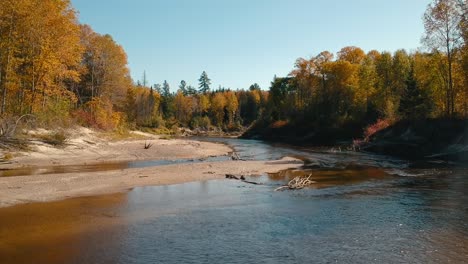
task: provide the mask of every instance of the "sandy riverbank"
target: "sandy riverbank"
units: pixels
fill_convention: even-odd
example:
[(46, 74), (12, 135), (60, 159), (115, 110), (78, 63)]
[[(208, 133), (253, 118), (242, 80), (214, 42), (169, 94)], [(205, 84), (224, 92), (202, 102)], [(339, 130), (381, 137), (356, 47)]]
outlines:
[[(162, 139), (158, 136), (146, 133), (138, 132), (132, 132), (132, 137), (127, 139), (119, 140), (110, 140), (101, 134), (89, 129), (83, 128), (78, 128), (74, 130), (67, 132), (69, 136), (64, 146), (56, 147), (50, 145), (39, 141), (31, 141), (31, 151), (15, 153), (13, 159), (0, 164), (0, 169), (10, 169), (35, 166), (76, 165), (142, 160), (163, 160), (199, 158), (227, 155), (232, 151), (227, 145), (220, 144), (180, 139)], [(152, 148), (144, 149), (145, 144), (152, 144)], [(51, 133), (49, 132), (38, 131), (44, 133)]]
[[(257, 175), (301, 166), (302, 162), (291, 157), (276, 161), (231, 161), (209, 162), (182, 164), (95, 172), (84, 172), (8, 177), (0, 177), (0, 207), (9, 206), (22, 203), (51, 201), (74, 197), (121, 192), (139, 186), (164, 185), (224, 178), (226, 174)], [(29, 153), (20, 153), (8, 163), (2, 164), (1, 168), (12, 168), (36, 166), (65, 165), (76, 165), (137, 160), (148, 160), (200, 158), (225, 155), (232, 151), (228, 146), (221, 144), (178, 139), (164, 140), (157, 137), (145, 134), (139, 136), (147, 138), (110, 142), (98, 137), (94, 132), (82, 129), (74, 137), (69, 140), (66, 147), (58, 148), (38, 143)], [(146, 151), (143, 147), (146, 142), (150, 142), (154, 145)]]

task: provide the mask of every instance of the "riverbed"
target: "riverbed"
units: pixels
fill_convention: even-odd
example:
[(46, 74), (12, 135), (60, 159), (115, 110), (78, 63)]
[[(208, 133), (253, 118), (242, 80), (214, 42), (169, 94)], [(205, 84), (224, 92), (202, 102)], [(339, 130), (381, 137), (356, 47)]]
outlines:
[[(33, 203), (0, 209), (0, 263), (378, 263), (464, 263), (468, 256), (468, 171), (464, 168), (423, 165), (382, 156), (344, 151), (340, 149), (314, 149), (268, 144), (263, 142), (232, 139), (211, 139), (231, 146), (244, 160), (274, 160), (286, 156), (296, 157), (306, 162), (302, 170), (286, 170), (276, 173), (247, 178), (262, 185), (254, 185), (234, 180), (221, 179), (162, 186), (135, 188), (128, 192), (107, 195), (83, 197), (46, 203)], [(276, 188), (297, 175), (310, 175), (316, 183), (310, 188), (294, 191), (274, 192)]]

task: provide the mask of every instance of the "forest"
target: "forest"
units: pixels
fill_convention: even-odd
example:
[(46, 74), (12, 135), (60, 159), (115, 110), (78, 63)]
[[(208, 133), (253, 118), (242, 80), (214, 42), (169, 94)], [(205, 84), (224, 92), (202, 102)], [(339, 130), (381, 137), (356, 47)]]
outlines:
[(104, 130), (118, 131), (132, 128), (146, 128), (165, 133), (176, 133), (178, 128), (231, 131), (241, 131), (250, 126), (294, 127), (299, 124), (308, 128), (339, 128), (352, 124), (361, 128), (374, 124), (388, 124), (402, 119), (447, 118), (468, 118), (468, 29), (467, 2), (463, 0), (436, 0), (428, 6), (423, 18), (425, 34), (422, 40), (423, 47), (415, 51), (400, 50), (393, 52), (372, 50), (367, 52), (356, 46), (344, 47), (335, 54), (326, 50), (311, 58), (298, 58), (289, 75), (284, 77), (274, 77), (269, 90), (263, 90), (253, 81), (251, 86), (238, 90), (211, 87), (211, 80), (203, 69), (196, 88), (182, 79), (175, 93), (168, 83), (149, 85), (145, 74), (142, 80), (132, 80), (125, 50), (110, 35), (97, 33), (90, 26), (78, 23), (77, 12), (68, 0), (2, 0), (0, 11), (0, 111), (2, 121), (27, 115), (43, 126), (66, 126), (77, 124)]

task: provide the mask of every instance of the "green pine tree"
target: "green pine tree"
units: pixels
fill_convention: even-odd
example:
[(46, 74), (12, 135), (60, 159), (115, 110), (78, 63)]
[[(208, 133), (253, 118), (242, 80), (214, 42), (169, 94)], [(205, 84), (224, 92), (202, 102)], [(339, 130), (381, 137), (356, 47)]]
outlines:
[(199, 89), (200, 93), (205, 94), (203, 93), (208, 93), (210, 90), (211, 81), (208, 77), (207, 73), (204, 70), (200, 77), (199, 82)]

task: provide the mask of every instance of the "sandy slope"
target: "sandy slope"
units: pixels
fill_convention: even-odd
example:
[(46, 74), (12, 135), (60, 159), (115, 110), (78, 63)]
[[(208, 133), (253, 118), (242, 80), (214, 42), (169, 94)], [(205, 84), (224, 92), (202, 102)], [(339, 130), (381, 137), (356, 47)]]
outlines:
[[(191, 158), (203, 158), (205, 157), (227, 155), (232, 150), (226, 145), (220, 144), (179, 139), (163, 140), (156, 136), (150, 134), (139, 132), (133, 132), (139, 137), (136, 139), (129, 139), (117, 141), (111, 141), (103, 139), (101, 135), (89, 129), (83, 128), (78, 128), (68, 133), (70, 137), (66, 142), (66, 146), (61, 148), (56, 148), (50, 145), (36, 141), (31, 147), (33, 151), (29, 152), (23, 152), (16, 154), (14, 159), (6, 163), (0, 165), (0, 169), (8, 169), (28, 166), (71, 165), (91, 164), (96, 163), (140, 160), (178, 159)], [(149, 143), (153, 145), (150, 149), (144, 150), (145, 143)]]
[[(302, 165), (301, 161), (291, 158), (286, 158), (278, 161), (229, 161), (168, 165), (164, 166), (95, 172), (71, 173), (39, 175), (0, 178), (0, 207), (9, 206), (22, 203), (49, 201), (81, 196), (120, 192), (139, 186), (176, 184), (187, 182), (224, 178), (226, 174), (256, 175), (268, 172), (275, 172), (289, 168), (294, 168)], [(177, 139), (171, 140), (163, 140), (153, 136), (147, 135), (151, 139), (128, 140), (113, 142), (109, 142), (98, 137), (94, 132), (84, 129), (79, 129), (69, 141), (67, 147), (59, 149), (43, 144), (36, 145), (34, 151), (27, 153), (22, 153), (10, 163), (1, 165), (2, 168), (14, 168), (28, 166), (72, 165), (135, 160), (148, 160), (190, 158), (199, 158), (211, 156), (226, 155), (232, 150), (227, 146), (220, 144)], [(142, 149), (146, 141), (154, 145), (147, 150)]]

